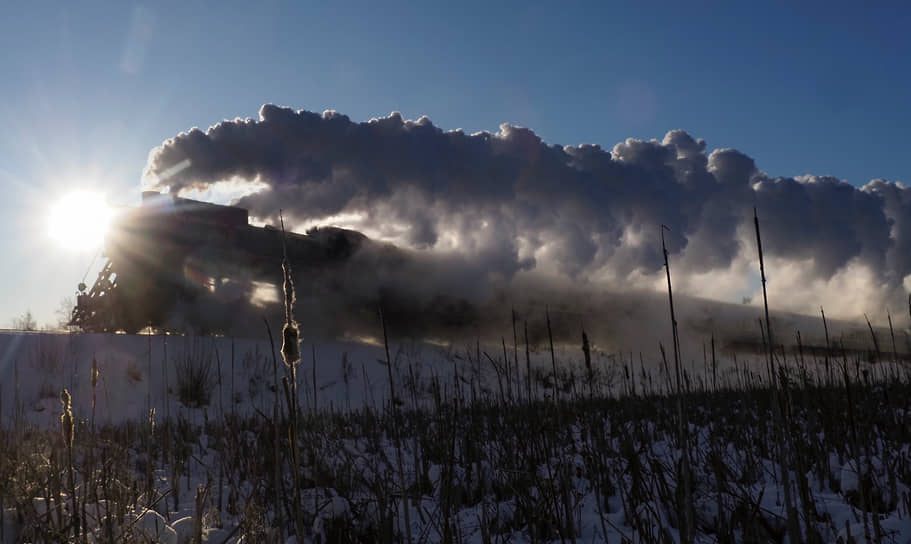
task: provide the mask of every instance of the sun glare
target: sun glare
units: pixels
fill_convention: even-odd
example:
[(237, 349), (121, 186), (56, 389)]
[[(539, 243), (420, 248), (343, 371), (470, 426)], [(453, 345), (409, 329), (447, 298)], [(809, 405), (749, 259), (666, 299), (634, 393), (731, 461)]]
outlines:
[(53, 205), (48, 220), (49, 234), (62, 248), (78, 250), (100, 247), (103, 241), (112, 213), (102, 194), (90, 191), (75, 191), (66, 195)]

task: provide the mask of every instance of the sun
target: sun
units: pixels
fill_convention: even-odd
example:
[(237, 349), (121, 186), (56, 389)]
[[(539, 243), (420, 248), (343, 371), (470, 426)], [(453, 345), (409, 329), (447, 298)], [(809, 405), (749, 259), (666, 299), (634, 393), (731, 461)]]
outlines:
[(56, 202), (51, 209), (48, 219), (48, 232), (51, 238), (63, 248), (77, 250), (93, 249), (101, 246), (112, 215), (112, 211), (101, 193), (85, 190), (80, 190), (69, 193)]

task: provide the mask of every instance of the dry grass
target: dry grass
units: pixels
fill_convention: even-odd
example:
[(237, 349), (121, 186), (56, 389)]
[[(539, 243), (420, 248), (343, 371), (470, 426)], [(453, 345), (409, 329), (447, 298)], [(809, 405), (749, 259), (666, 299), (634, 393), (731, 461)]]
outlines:
[[(911, 375), (906, 367), (889, 367), (843, 358), (829, 362), (840, 371), (827, 376), (823, 360), (779, 361), (779, 391), (768, 389), (769, 379), (743, 365), (704, 376), (684, 375), (684, 405), (690, 432), (685, 444), (692, 464), (692, 492), (686, 497), (679, 449), (678, 399), (657, 390), (665, 378), (616, 359), (614, 366), (560, 364), (560, 375), (541, 381), (531, 397), (546, 396), (558, 382), (558, 400), (527, 401), (480, 389), (481, 382), (466, 378), (479, 361), (462, 360), (452, 380), (421, 379), (413, 366), (390, 360), (390, 378), (398, 402), (351, 412), (297, 411), (295, 423), (289, 410), (240, 418), (224, 411), (217, 418), (193, 423), (180, 416), (92, 430), (88, 414), (74, 414), (71, 448), (58, 429), (0, 429), (0, 499), (22, 542), (141, 541), (155, 509), (168, 524), (182, 511), (193, 517), (197, 532), (221, 524), (224, 532), (265, 543), (281, 534), (298, 533), (331, 541), (398, 542), (407, 538), (404, 509), (408, 507), (413, 541), (463, 542), (475, 537), (494, 543), (523, 535), (528, 542), (568, 541), (588, 531), (655, 543), (675, 538), (685, 524), (689, 504), (693, 505), (694, 538), (711, 537), (721, 541), (780, 541), (788, 530), (788, 512), (768, 496), (783, 486), (779, 465), (789, 471), (797, 529), (805, 542), (832, 542), (843, 527), (829, 513), (822, 497), (837, 496), (854, 509), (857, 522), (866, 520), (871, 539), (882, 536), (882, 515), (911, 516)], [(526, 377), (513, 371), (503, 390), (522, 390)], [(858, 484), (842, 489), (844, 471), (855, 471)], [(785, 417), (777, 423), (772, 411), (777, 401)], [(583, 525), (595, 511), (595, 529)], [(273, 461), (278, 461), (281, 477), (274, 478)]]

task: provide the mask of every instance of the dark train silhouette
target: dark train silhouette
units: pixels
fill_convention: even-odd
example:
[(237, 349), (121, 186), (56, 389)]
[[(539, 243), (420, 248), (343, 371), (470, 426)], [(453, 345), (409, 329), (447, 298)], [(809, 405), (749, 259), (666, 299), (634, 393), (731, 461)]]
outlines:
[(104, 256), (108, 260), (91, 287), (81, 284), (70, 324), (88, 332), (136, 332), (148, 326), (160, 329), (191, 330), (198, 332), (228, 332), (242, 315), (259, 316), (280, 307), (281, 261), (285, 250), (299, 284), (332, 275), (333, 269), (339, 269), (368, 239), (358, 232), (333, 227), (314, 229), (304, 235), (280, 230), (269, 226), (260, 228), (248, 224), (248, 212), (243, 208), (206, 203), (155, 192), (144, 192), (141, 206), (124, 211), (114, 221), (105, 240)]

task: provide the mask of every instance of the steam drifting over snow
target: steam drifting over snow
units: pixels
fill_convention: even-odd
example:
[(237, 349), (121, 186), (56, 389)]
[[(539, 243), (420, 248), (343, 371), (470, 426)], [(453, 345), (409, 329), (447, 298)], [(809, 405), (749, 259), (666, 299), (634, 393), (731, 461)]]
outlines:
[(375, 238), (426, 251), (427, 258), (447, 258), (471, 270), (475, 280), (457, 288), (477, 294), (522, 276), (545, 277), (560, 284), (601, 288), (660, 287), (662, 260), (657, 235), (660, 223), (671, 227), (668, 239), (676, 281), (682, 293), (731, 301), (756, 295), (751, 207), (757, 206), (762, 220), (764, 247), (772, 260), (770, 292), (778, 309), (815, 312), (824, 303), (832, 315), (854, 317), (865, 311), (879, 317), (884, 307), (902, 308), (911, 274), (911, 190), (900, 183), (875, 180), (860, 188), (831, 177), (770, 178), (746, 154), (729, 148), (707, 152), (706, 143), (679, 129), (666, 134), (662, 141), (625, 140), (608, 151), (597, 145), (561, 146), (545, 144), (532, 130), (504, 124), (496, 134), (440, 130), (427, 117), (406, 121), (399, 113), (359, 123), (331, 110), (320, 114), (265, 104), (256, 119), (237, 119), (179, 134), (151, 152), (144, 176), (148, 188), (202, 193), (227, 182), (236, 191), (239, 182), (250, 183), (249, 193), (234, 200), (262, 221), (277, 223), (280, 208), (292, 225), (332, 224), (360, 230)]

